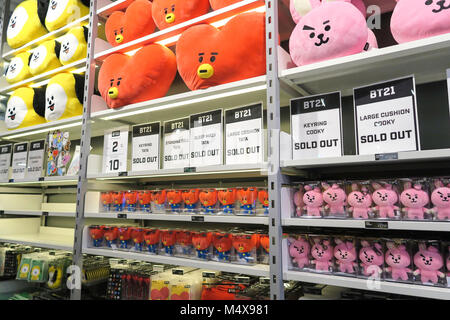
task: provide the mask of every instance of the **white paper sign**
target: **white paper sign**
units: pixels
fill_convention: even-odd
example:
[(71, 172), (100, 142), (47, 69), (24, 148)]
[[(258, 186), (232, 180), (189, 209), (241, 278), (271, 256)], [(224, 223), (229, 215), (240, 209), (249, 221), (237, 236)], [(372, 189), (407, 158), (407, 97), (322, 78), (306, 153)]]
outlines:
[(164, 122), (164, 167), (165, 169), (190, 167), (190, 156), (189, 152), (190, 148), (190, 142), (189, 117), (180, 119)]
[(222, 119), (222, 109), (209, 112), (193, 115), (190, 116), (190, 166), (192, 167), (212, 165), (219, 165), (223, 164), (223, 138), (222, 134), (223, 130)]
[(26, 175), (27, 179), (32, 180), (30, 179), (40, 178), (42, 175), (43, 166), (44, 162), (45, 140), (41, 140), (39, 141), (35, 141), (30, 143), (30, 149), (28, 155), (27, 173)]
[(420, 146), (415, 91), (414, 77), (408, 77), (354, 89), (356, 143), (357, 149), (357, 153), (361, 155), (368, 154), (375, 154), (419, 150)]
[(292, 160), (342, 156), (342, 140), (341, 117), (341, 97), (340, 92), (331, 93), (299, 98), (291, 100), (291, 125), (292, 147)]
[(258, 164), (263, 162), (263, 130), (262, 103), (228, 110), (225, 111), (226, 130), (226, 155), (225, 153), (226, 164)]
[(128, 171), (127, 170), (128, 133), (129, 129), (128, 125), (123, 127), (107, 130), (106, 129), (104, 136), (103, 163), (103, 173), (122, 172)]
[(0, 182), (7, 182), (9, 177), (9, 170), (11, 163), (12, 144), (7, 144), (9, 145), (4, 145), (0, 146)]
[(159, 164), (160, 122), (154, 122), (156, 123), (151, 123), (133, 126), (132, 131), (132, 171), (157, 170), (159, 169)]
[(25, 177), (27, 166), (28, 144), (28, 142), (24, 143), (19, 143), (14, 145), (14, 151), (12, 161), (12, 180), (23, 180)]

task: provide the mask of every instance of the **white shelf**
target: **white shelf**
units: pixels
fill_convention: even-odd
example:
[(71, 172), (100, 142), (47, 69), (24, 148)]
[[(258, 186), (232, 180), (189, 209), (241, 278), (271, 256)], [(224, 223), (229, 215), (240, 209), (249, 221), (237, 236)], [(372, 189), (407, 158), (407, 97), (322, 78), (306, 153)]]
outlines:
[(351, 95), (353, 88), (386, 80), (414, 74), (418, 83), (442, 80), (446, 78), (445, 70), (450, 67), (450, 33), (438, 36), (432, 37), (374, 50), (367, 52), (324, 61), (281, 71), (281, 80), (293, 87), (299, 85), (310, 94), (322, 93), (341, 90)]
[[(383, 281), (378, 282), (379, 288), (371, 287), (366, 279), (362, 279), (349, 277), (303, 272), (293, 271), (286, 271), (284, 274), (284, 280), (290, 280), (329, 285), (374, 291), (405, 295), (437, 299), (450, 300), (450, 288), (437, 287), (422, 285), (400, 283)], [(375, 285), (371, 280), (370, 284)]]
[(368, 229), (373, 230), (373, 228), (366, 228), (365, 224), (366, 221), (381, 222), (387, 222), (388, 228), (382, 230), (401, 230), (424, 231), (429, 231), (450, 232), (450, 221), (409, 221), (405, 220), (401, 221), (377, 220), (364, 220), (342, 219), (319, 219), (297, 218), (286, 218), (282, 220), (282, 226), (296, 226), (313, 227), (336, 228), (347, 228)]
[(16, 180), (12, 182), (0, 182), (0, 186), (9, 187), (19, 187), (28, 186), (32, 187), (37, 186), (60, 186), (75, 185), (79, 182), (76, 176), (60, 176), (62, 177), (55, 176), (52, 177), (43, 177), (39, 179), (29, 180)]
[(84, 16), (72, 22), (57, 30), (48, 33), (36, 39), (31, 41), (23, 46), (19, 48), (8, 51), (1, 56), (5, 60), (9, 60), (19, 53), (31, 49), (48, 40), (58, 38), (66, 33), (72, 28), (81, 24), (85, 22), (87, 23), (89, 19), (89, 15)]
[(4, 214), (9, 215), (15, 215), (32, 216), (40, 216), (42, 215), (42, 211), (29, 210), (25, 211), (20, 211), (6, 210), (5, 209)]
[(122, 259), (131, 259), (155, 263), (176, 265), (189, 267), (202, 268), (227, 272), (257, 276), (262, 276), (266, 277), (269, 276), (269, 265), (241, 265), (237, 264), (198, 260), (158, 255), (151, 255), (143, 253), (139, 253), (95, 248), (84, 248), (82, 253), (87, 254), (105, 256)]

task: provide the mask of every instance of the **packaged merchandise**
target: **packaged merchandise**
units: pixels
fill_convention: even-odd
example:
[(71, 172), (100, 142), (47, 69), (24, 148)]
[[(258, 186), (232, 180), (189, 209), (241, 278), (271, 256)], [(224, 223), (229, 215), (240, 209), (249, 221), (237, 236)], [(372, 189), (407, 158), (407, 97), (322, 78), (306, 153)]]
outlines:
[(415, 282), (420, 283), (425, 285), (446, 286), (446, 277), (444, 271), (445, 271), (444, 256), (440, 241), (426, 240), (419, 240), (414, 242), (413, 250), (414, 254), (413, 260), (414, 262), (414, 270)]
[(401, 219), (401, 214), (399, 206), (399, 202), (398, 188), (396, 182), (384, 181), (380, 182), (373, 182), (372, 186), (374, 190), (372, 194), (374, 205), (373, 209), (376, 218), (385, 219)]
[(237, 231), (232, 233), (232, 244), (235, 250), (235, 255), (232, 259), (233, 262), (241, 264), (257, 264), (257, 245), (258, 237), (255, 233), (247, 232), (243, 232)]
[(124, 226), (125, 227), (119, 227), (118, 229), (119, 241), (119, 245), (118, 249), (128, 250), (133, 247), (133, 243), (132, 234), (133, 228)]
[(151, 211), (154, 213), (165, 213), (165, 208), (167, 196), (166, 195), (166, 190), (164, 189), (162, 190), (156, 191), (152, 191), (151, 196), (151, 205), (152, 203)]
[(323, 189), (322, 196), (325, 203), (324, 207), (324, 213), (326, 217), (345, 218), (347, 217), (347, 196), (344, 190), (344, 183), (340, 182), (322, 182), (322, 187)]
[(125, 203), (126, 208), (128, 212), (134, 212), (137, 210), (138, 200), (138, 193), (135, 191), (128, 191), (124, 193)]
[(450, 242), (446, 242), (444, 245), (444, 250), (446, 253), (446, 274), (447, 286), (450, 287)]
[(118, 228), (114, 226), (104, 226), (104, 239), (106, 240), (106, 244), (108, 248), (110, 248), (114, 250), (116, 250), (118, 247), (117, 241), (119, 236)]
[(323, 197), (319, 182), (316, 183), (312, 182), (304, 186), (305, 192), (303, 196), (303, 201), (304, 205), (302, 209), (302, 217), (313, 218), (321, 218), (323, 215), (323, 203), (324, 205)]
[(218, 199), (220, 203), (221, 207), (221, 212), (224, 214), (231, 214), (235, 212), (235, 205), (237, 198), (237, 192), (236, 188), (227, 188), (229, 189), (224, 189), (218, 190)]
[(240, 206), (240, 210), (236, 210), (236, 214), (245, 215), (255, 215), (256, 213), (256, 202), (258, 197), (258, 193), (257, 188), (253, 187), (248, 187), (250, 188), (242, 188), (237, 190), (237, 198), (239, 202)]
[(270, 240), (269, 235), (266, 234), (262, 234), (260, 238), (260, 245), (258, 255), (258, 262), (262, 264), (269, 264), (270, 258), (269, 249), (270, 251)]
[(181, 229), (177, 231), (176, 235), (175, 252), (175, 256), (186, 257), (191, 257), (194, 255), (193, 232), (189, 230)]
[(145, 229), (136, 227), (132, 227), (134, 228), (131, 228), (131, 237), (133, 241), (134, 245), (134, 247), (135, 248), (131, 249), (137, 252), (143, 252), (145, 249), (145, 241), (144, 237), (145, 233)]
[(432, 186), (431, 201), (433, 206), (431, 210), (432, 214), (434, 214), (435, 219), (440, 220), (450, 220), (450, 178), (434, 178), (433, 181)]
[(306, 269), (310, 268), (312, 259), (310, 247), (311, 248), (309, 239), (307, 235), (290, 235), (287, 240), (288, 242), (288, 249), (289, 255), (291, 259), (292, 264), (287, 265), (293, 270), (299, 270)]
[(391, 240), (387, 239), (386, 242), (386, 247), (385, 260), (386, 264), (385, 273), (385, 279), (389, 281), (406, 282), (413, 282), (414, 278), (413, 273), (413, 265), (411, 257), (412, 253), (411, 242), (407, 240), (403, 239), (397, 239)]
[(348, 206), (348, 210), (351, 215), (355, 219), (366, 219), (373, 218), (372, 203), (372, 196), (370, 188), (371, 188), (369, 181), (359, 181), (351, 183), (351, 191), (347, 197)]
[(167, 229), (160, 229), (161, 237), (161, 245), (160, 254), (169, 256), (173, 256), (174, 254), (174, 247), (176, 242), (176, 238), (177, 232), (173, 230)]
[(139, 205), (139, 209), (144, 212), (150, 213), (151, 211), (151, 193), (147, 191), (139, 191), (138, 193)]
[(192, 244), (196, 251), (194, 257), (201, 260), (210, 260), (211, 258), (212, 253), (213, 249), (212, 244), (213, 237), (212, 232), (208, 231), (202, 231), (198, 232), (193, 230), (192, 235)]
[(201, 213), (208, 214), (212, 214), (217, 213), (217, 201), (218, 199), (217, 194), (217, 190), (215, 189), (205, 189), (200, 191), (199, 195), (199, 199), (202, 207), (201, 212)]
[(374, 239), (369, 238), (367, 239), (359, 239), (359, 267), (360, 265), (358, 277), (369, 278), (376, 280), (384, 279), (384, 275), (385, 265), (384, 256), (385, 248), (383, 240), (379, 239)]
[(311, 255), (312, 259), (310, 263), (311, 263), (311, 271), (323, 273), (330, 273), (334, 270), (335, 266), (335, 261), (333, 253), (333, 249), (332, 238), (325, 236), (313, 235), (309, 236), (311, 249)]
[(169, 208), (169, 212), (174, 213), (180, 213), (182, 210), (183, 199), (182, 196), (182, 191), (178, 190), (171, 190), (167, 191), (167, 200)]
[(356, 239), (352, 237), (344, 237), (340, 236), (334, 238), (334, 254), (336, 267), (335, 268), (335, 273), (341, 275), (351, 276), (355, 276), (358, 272), (358, 267), (357, 258), (358, 260), (356, 244)]
[(399, 182), (404, 187), (400, 195), (400, 200), (402, 207), (403, 219), (408, 220), (429, 220), (433, 218), (429, 209), (429, 191), (428, 185), (426, 179), (400, 179)]
[(146, 252), (150, 254), (158, 254), (160, 250), (161, 240), (161, 233), (159, 229), (153, 228), (149, 228), (151, 229), (146, 229), (144, 233), (144, 238), (147, 250)]
[(269, 197), (267, 189), (259, 189), (258, 192), (258, 202), (256, 211), (256, 215), (260, 215), (265, 216), (269, 215)]
[(216, 231), (212, 233), (213, 254), (211, 259), (215, 261), (222, 262), (230, 262), (232, 257), (234, 254), (234, 249), (232, 243), (232, 234), (226, 232)]
[(304, 192), (305, 194), (304, 186), (301, 184), (294, 189), (293, 198), (294, 203), (295, 207), (295, 213), (294, 217), (301, 217), (304, 209), (303, 209), (305, 205), (304, 198)]
[(184, 204), (184, 212), (189, 213), (194, 213), (198, 210), (199, 196), (200, 190), (198, 189), (191, 189), (187, 190), (183, 190), (182, 193), (182, 197)]
[(94, 247), (102, 247), (104, 246), (104, 242), (103, 244), (105, 230), (103, 226), (93, 225), (91, 226), (89, 226), (89, 232), (92, 243), (89, 243)]

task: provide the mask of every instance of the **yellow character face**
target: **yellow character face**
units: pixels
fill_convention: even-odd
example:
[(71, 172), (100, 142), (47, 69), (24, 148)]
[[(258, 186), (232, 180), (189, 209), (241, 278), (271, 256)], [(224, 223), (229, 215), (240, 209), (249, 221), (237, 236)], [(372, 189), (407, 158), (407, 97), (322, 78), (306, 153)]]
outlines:
[(40, 266), (34, 266), (31, 271), (31, 281), (36, 281), (40, 280), (41, 270)]
[(30, 265), (28, 263), (24, 263), (21, 267), (19, 274), (19, 278), (22, 279), (27, 279), (28, 277), (28, 276), (30, 269)]

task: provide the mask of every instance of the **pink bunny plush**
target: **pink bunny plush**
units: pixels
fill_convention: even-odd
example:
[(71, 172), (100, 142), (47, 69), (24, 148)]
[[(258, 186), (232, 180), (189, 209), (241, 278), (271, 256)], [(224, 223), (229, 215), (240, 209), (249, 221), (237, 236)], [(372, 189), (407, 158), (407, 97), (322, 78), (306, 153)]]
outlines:
[(397, 0), (397, 3), (393, 11), (390, 24), (392, 35), (398, 43), (402, 43), (447, 33), (450, 32), (450, 0)]
[(327, 204), (324, 208), (329, 211), (329, 215), (333, 215), (344, 216), (345, 214), (345, 208), (347, 197), (345, 192), (339, 185), (335, 184), (331, 186), (323, 182), (322, 185), (325, 189), (323, 192), (323, 199)]
[(306, 192), (303, 197), (303, 201), (305, 205), (304, 208), (306, 211), (307, 216), (321, 216), (321, 211), (323, 203), (323, 198), (319, 188), (318, 187), (312, 188), (312, 187), (308, 185), (304, 187), (307, 192)]
[(348, 273), (352, 274), (355, 273), (355, 267), (358, 265), (355, 262), (357, 256), (355, 248), (353, 242), (349, 241), (345, 241), (345, 242), (340, 239), (336, 238), (335, 241), (338, 244), (334, 248), (334, 257), (337, 259), (336, 262), (339, 266), (339, 270), (344, 273)]
[(297, 66), (313, 63), (358, 53), (362, 52), (366, 50), (369, 33), (365, 18), (355, 6), (350, 3), (350, 0), (340, 0), (338, 1), (328, 2), (310, 1), (312, 10), (302, 17), (292, 32), (289, 43), (290, 54), (292, 59)]
[(330, 244), (330, 240), (323, 240), (318, 238), (314, 238), (314, 244), (311, 249), (311, 254), (314, 259), (310, 263), (315, 265), (315, 270), (320, 271), (330, 271), (330, 269), (333, 265), (332, 261), (333, 255), (333, 248)]
[(301, 188), (294, 193), (294, 203), (296, 206), (296, 214), (297, 216), (301, 216), (302, 212), (302, 208), (304, 204), (303, 199), (303, 192), (302, 188)]
[(401, 245), (397, 246), (392, 242), (387, 242), (386, 246), (387, 246), (388, 250), (386, 251), (385, 258), (386, 263), (389, 267), (386, 268), (386, 271), (390, 273), (393, 280), (397, 280), (400, 279), (405, 281), (409, 279), (408, 273), (410, 273), (413, 271), (407, 266), (410, 266), (411, 260), (410, 256), (406, 249), (405, 245)]
[(361, 243), (362, 247), (359, 252), (359, 258), (361, 262), (361, 266), (363, 269), (363, 275), (368, 276), (374, 276), (378, 277), (382, 272), (382, 266), (384, 262), (384, 257), (381, 244), (375, 242), (372, 246), (368, 241), (363, 240)]
[(302, 238), (295, 239), (293, 238), (289, 238), (289, 253), (292, 259), (292, 262), (299, 268), (303, 268), (308, 265), (309, 265), (309, 257), (308, 257), (310, 249), (310, 245), (309, 242)]
[(396, 191), (392, 189), (392, 185), (388, 184), (385, 184), (384, 189), (379, 183), (373, 183), (372, 186), (376, 190), (372, 195), (373, 200), (376, 205), (374, 209), (378, 211), (380, 218), (386, 218), (388, 217), (393, 218), (396, 216), (395, 212), (400, 208), (394, 204), (398, 202), (398, 195)]
[(431, 196), (431, 200), (434, 206), (432, 210), (437, 214), (437, 219), (442, 220), (450, 220), (450, 184), (445, 187), (441, 180), (436, 180), (435, 183), (436, 189), (432, 192)]
[[(446, 266), (449, 278), (450, 276), (450, 245), (448, 248), (447, 259)], [(450, 286), (450, 283), (447, 284)]]
[(423, 220), (425, 214), (429, 211), (425, 207), (429, 202), (429, 198), (428, 193), (423, 190), (421, 184), (415, 184), (413, 188), (411, 182), (405, 182), (404, 186), (404, 190), (400, 196), (400, 200), (404, 207), (403, 210), (407, 215), (407, 219), (412, 219)]
[(427, 248), (425, 244), (421, 243), (419, 245), (419, 250), (414, 256), (414, 263), (417, 268), (414, 272), (414, 276), (420, 275), (421, 283), (425, 284), (429, 282), (436, 284), (438, 281), (438, 277), (444, 278), (445, 274), (442, 272), (440, 270), (444, 264), (442, 255), (440, 254), (438, 249), (434, 246), (430, 246)]
[(358, 218), (369, 219), (369, 212), (371, 212), (372, 198), (371, 194), (369, 193), (367, 188), (363, 187), (361, 191), (357, 191), (360, 189), (356, 183), (352, 183), (352, 192), (348, 195), (347, 200), (350, 206), (349, 211), (353, 213), (353, 218)]

